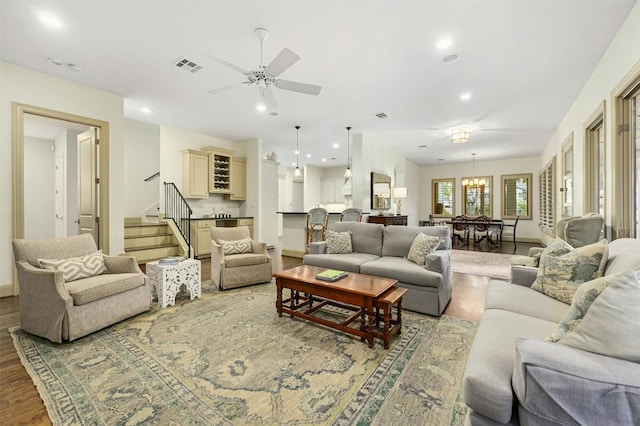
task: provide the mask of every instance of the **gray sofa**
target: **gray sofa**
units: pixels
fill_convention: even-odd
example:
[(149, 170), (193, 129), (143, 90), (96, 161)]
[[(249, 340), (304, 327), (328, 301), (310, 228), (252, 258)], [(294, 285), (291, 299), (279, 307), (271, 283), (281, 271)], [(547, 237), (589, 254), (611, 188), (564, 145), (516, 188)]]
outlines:
[(40, 259), (62, 260), (95, 254), (98, 250), (91, 234), (83, 234), (75, 236), (55, 239), (26, 240), (22, 239), (12, 240), (20, 294), (20, 326), (24, 331), (48, 339), (53, 342), (71, 341), (138, 314), (150, 310), (152, 291), (146, 275), (140, 269), (134, 257), (118, 256), (103, 256), (104, 268), (100, 273), (71, 281), (65, 281), (63, 273), (58, 270), (48, 270), (41, 267)]
[[(485, 300), (485, 310), (471, 348), (464, 375), (464, 400), (468, 408), (467, 425), (500, 425), (504, 424), (543, 425), (635, 425), (640, 417), (640, 364), (585, 351), (560, 344), (547, 342), (543, 339), (553, 332), (569, 309), (568, 305), (529, 288), (536, 278), (537, 268), (520, 266), (517, 273), (513, 274), (511, 283), (493, 280), (489, 283)], [(604, 275), (611, 275), (632, 269), (640, 271), (640, 239), (620, 239), (609, 243), (609, 255)]]
[[(326, 254), (326, 242), (317, 242), (310, 245), (310, 253), (303, 257), (304, 264), (394, 279), (398, 280), (397, 286), (409, 289), (402, 301), (403, 308), (410, 310), (435, 316), (440, 316), (451, 298), (452, 293), (451, 272), (451, 244), (449, 228), (444, 226), (422, 227), (392, 225), (386, 226), (371, 223), (349, 222), (335, 222), (330, 229), (337, 232), (351, 232), (352, 253), (338, 254)], [(427, 235), (441, 237), (441, 242), (436, 251), (426, 257), (427, 265), (423, 267), (407, 259), (410, 248), (416, 236), (420, 231)]]

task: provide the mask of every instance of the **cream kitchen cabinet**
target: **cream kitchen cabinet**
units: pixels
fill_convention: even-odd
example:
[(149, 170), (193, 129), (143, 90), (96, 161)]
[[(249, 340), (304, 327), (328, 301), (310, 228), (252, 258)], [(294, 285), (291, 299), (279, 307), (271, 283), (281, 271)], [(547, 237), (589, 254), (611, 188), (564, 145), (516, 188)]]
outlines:
[(181, 191), (184, 198), (209, 198), (209, 155), (201, 151), (187, 149), (182, 151), (183, 159), (183, 169), (182, 186)]
[(344, 180), (343, 178), (326, 178), (321, 180), (321, 203), (344, 203), (344, 196), (343, 192)]
[(194, 250), (194, 256), (197, 258), (211, 256), (211, 243), (209, 231), (211, 227), (224, 227), (247, 226), (249, 229), (250, 236), (253, 237), (253, 218), (209, 218), (205, 219), (192, 219), (191, 222), (190, 243)]
[(231, 190), (229, 196), (229, 200), (246, 200), (246, 158), (241, 158), (233, 157), (231, 161), (231, 179), (230, 186)]
[(200, 149), (209, 155), (209, 192), (212, 193), (231, 194), (231, 172), (233, 151), (210, 146)]

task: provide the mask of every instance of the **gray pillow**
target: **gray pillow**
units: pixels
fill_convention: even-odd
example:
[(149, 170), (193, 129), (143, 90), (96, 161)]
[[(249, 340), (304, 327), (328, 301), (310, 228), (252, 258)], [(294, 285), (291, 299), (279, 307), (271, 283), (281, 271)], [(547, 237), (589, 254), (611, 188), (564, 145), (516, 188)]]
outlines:
[(418, 232), (410, 248), (407, 258), (408, 259), (421, 266), (426, 266), (426, 256), (434, 252), (440, 244), (441, 240), (439, 237), (429, 236), (421, 232)]
[(328, 230), (326, 239), (327, 249), (327, 254), (343, 254), (352, 253), (351, 231), (343, 232), (337, 232)]

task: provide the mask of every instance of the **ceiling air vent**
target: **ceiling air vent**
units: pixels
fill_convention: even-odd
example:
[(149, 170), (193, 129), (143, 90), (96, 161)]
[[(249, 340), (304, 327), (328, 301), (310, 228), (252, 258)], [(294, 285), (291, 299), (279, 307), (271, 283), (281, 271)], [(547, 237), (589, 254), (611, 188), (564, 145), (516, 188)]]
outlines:
[(375, 116), (380, 119), (387, 119), (391, 117), (387, 114), (388, 113), (383, 112), (379, 113), (376, 113)]
[(179, 68), (183, 69), (191, 73), (195, 73), (202, 69), (202, 66), (192, 61), (185, 58), (181, 58), (183, 59), (178, 60), (174, 65)]

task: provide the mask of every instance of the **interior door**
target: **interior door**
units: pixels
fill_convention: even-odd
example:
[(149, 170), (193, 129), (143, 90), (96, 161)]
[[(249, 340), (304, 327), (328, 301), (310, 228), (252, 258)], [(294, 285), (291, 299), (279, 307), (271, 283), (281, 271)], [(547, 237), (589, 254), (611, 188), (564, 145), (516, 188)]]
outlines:
[(98, 174), (97, 140), (98, 142), (97, 128), (92, 127), (87, 131), (77, 136), (78, 150), (78, 201), (79, 233), (88, 233), (92, 234), (97, 245), (100, 246), (99, 238), (98, 203), (98, 195), (99, 182), (97, 178)]
[(65, 237), (65, 227), (64, 223), (65, 211), (64, 204), (65, 206), (65, 178), (64, 157), (64, 153), (56, 153), (55, 168), (55, 238)]

